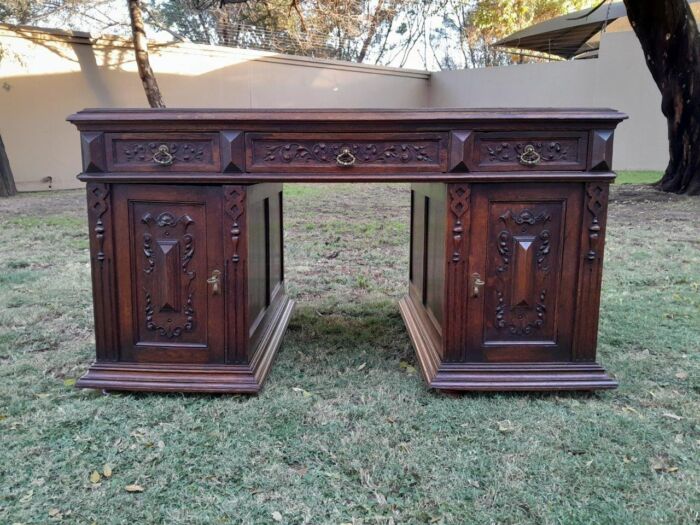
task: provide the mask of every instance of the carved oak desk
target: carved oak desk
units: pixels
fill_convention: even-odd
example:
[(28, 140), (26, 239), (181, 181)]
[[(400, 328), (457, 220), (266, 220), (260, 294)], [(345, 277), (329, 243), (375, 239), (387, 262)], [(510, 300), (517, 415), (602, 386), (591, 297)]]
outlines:
[(83, 171), (78, 177), (87, 184), (97, 359), (77, 386), (119, 390), (222, 392), (259, 392), (291, 316), (292, 304), (285, 293), (282, 182), (411, 181), (411, 238), (408, 294), (399, 304), (425, 379), (431, 387), (450, 390), (545, 390), (614, 388), (616, 383), (595, 360), (608, 185), (614, 177), (611, 164), (614, 127), (626, 116), (612, 110), (357, 110), (353, 111), (85, 110), (68, 118), (81, 132)]

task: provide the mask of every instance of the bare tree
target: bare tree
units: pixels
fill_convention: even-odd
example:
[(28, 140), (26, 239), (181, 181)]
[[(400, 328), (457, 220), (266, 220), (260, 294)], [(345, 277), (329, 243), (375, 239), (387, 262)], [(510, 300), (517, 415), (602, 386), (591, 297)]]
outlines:
[(687, 0), (624, 0), (629, 20), (641, 44), (648, 67), (662, 95), (662, 112), (667, 119), (670, 154), (670, 160), (659, 186), (663, 191), (693, 195), (700, 195), (700, 99), (695, 89), (700, 89), (700, 36), (697, 25)]
[(149, 105), (153, 108), (161, 108), (165, 107), (158, 84), (150, 64), (147, 39), (145, 31), (141, 4), (140, 0), (128, 0), (128, 6), (131, 24), (135, 57), (140, 78), (142, 82)]

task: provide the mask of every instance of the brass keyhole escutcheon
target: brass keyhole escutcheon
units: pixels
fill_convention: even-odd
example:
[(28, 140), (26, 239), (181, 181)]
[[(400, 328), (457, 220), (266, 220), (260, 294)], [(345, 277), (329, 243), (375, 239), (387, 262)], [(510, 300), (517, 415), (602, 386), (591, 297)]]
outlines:
[(165, 144), (160, 144), (157, 149), (153, 156), (153, 161), (158, 164), (162, 166), (168, 166), (172, 165), (174, 158), (170, 152), (169, 147)]
[(475, 298), (479, 298), (482, 287), (486, 284), (481, 277), (479, 273), (473, 273), (471, 277), (471, 296)]
[(352, 153), (348, 147), (344, 147), (336, 157), (336, 161), (338, 165), (342, 166), (347, 167), (354, 165), (356, 158)]
[(218, 269), (214, 269), (212, 273), (211, 277), (207, 279), (207, 283), (211, 286), (212, 295), (219, 295), (221, 291), (220, 278), (221, 273)]

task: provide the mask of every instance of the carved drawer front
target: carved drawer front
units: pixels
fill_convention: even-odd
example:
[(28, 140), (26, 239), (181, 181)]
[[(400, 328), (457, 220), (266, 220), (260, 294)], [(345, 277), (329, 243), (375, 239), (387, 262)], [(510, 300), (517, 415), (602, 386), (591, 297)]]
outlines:
[(219, 149), (219, 134), (147, 133), (106, 134), (107, 166), (109, 171), (164, 172), (213, 172), (220, 171), (221, 164)]
[(247, 133), (246, 138), (246, 163), (248, 172), (365, 172), (445, 171), (447, 158), (446, 149), (446, 133), (356, 133), (350, 134), (328, 133)]
[(587, 151), (587, 134), (583, 132), (484, 132), (475, 134), (471, 171), (542, 171), (546, 170), (561, 171), (577, 171), (586, 169)]

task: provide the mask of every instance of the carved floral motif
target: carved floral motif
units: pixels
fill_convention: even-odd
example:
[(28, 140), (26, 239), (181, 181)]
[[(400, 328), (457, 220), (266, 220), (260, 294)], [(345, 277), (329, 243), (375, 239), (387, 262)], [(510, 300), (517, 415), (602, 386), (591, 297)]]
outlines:
[[(195, 312), (193, 302), (192, 283), (196, 276), (195, 272), (188, 269), (195, 252), (194, 237), (186, 231), (195, 221), (188, 215), (176, 216), (168, 212), (162, 212), (155, 218), (149, 213), (144, 214), (141, 219), (141, 223), (151, 226), (155, 226), (166, 230), (163, 235), (169, 236), (171, 230), (182, 224), (184, 234), (182, 235), (183, 251), (180, 261), (181, 270), (187, 277), (187, 283), (186, 287), (187, 297), (182, 313), (185, 319), (180, 324), (164, 326), (158, 323), (155, 317), (155, 310), (151, 293), (145, 289), (145, 324), (147, 329), (156, 332), (161, 336), (171, 338), (180, 337), (182, 333), (193, 329)], [(143, 236), (143, 252), (147, 262), (144, 273), (152, 276), (156, 268), (153, 250), (153, 235), (147, 230)]]
[(194, 321), (193, 295), (191, 291), (188, 295), (184, 310), (185, 322), (182, 326), (170, 326), (168, 327), (159, 325), (154, 322), (154, 307), (152, 303), (152, 299), (150, 293), (146, 292), (145, 296), (146, 300), (146, 305), (145, 309), (146, 317), (146, 328), (152, 331), (156, 331), (159, 335), (170, 338), (180, 337), (184, 331), (191, 331), (193, 327)]
[(510, 232), (506, 230), (502, 230), (498, 236), (497, 249), (500, 256), (501, 256), (502, 262), (497, 268), (497, 271), (500, 273), (506, 272), (509, 268), (511, 252), (510, 250), (511, 236)]
[(152, 236), (148, 233), (144, 233), (143, 246), (143, 252), (146, 258), (147, 265), (144, 271), (147, 275), (153, 272), (155, 265), (153, 250), (152, 245)]
[[(498, 233), (495, 246), (501, 262), (496, 268), (496, 273), (502, 275), (510, 271), (513, 260), (513, 241), (518, 238), (518, 234), (524, 235), (528, 242), (539, 242), (534, 254), (537, 270), (545, 274), (550, 271), (549, 260), (551, 249), (551, 231), (543, 227), (552, 220), (551, 215), (545, 210), (539, 211), (526, 208), (518, 212), (509, 209), (497, 218), (505, 228)], [(535, 330), (543, 326), (546, 312), (545, 300), (547, 293), (546, 289), (542, 289), (534, 305), (524, 303), (512, 306), (507, 306), (505, 290), (507, 281), (500, 277), (500, 289), (496, 288), (496, 303), (494, 312), (496, 328), (501, 329), (505, 328), (513, 335), (529, 335)], [(543, 229), (538, 232), (533, 230), (536, 225)]]
[[(548, 142), (544, 141), (538, 142), (504, 142), (496, 144), (483, 143), (487, 153), (489, 162), (502, 163), (510, 163), (517, 162), (529, 146), (538, 154), (540, 161), (548, 162), (576, 160), (576, 158), (570, 159), (570, 145), (555, 141)], [(577, 148), (573, 148), (574, 152)]]
[(305, 144), (299, 142), (269, 145), (265, 147), (265, 154), (263, 158), (264, 162), (279, 162), (286, 163), (303, 162), (307, 163), (311, 162), (335, 164), (338, 156), (346, 148), (352, 153), (359, 163), (378, 163), (397, 164), (413, 162), (421, 162), (430, 163), (436, 160), (429, 144), (393, 143), (383, 143), (379, 144), (367, 143), (331, 143), (321, 142)]
[(538, 301), (535, 305), (534, 313), (534, 317), (530, 314), (531, 308), (516, 307), (512, 309), (511, 321), (509, 322), (505, 319), (506, 307), (504, 295), (502, 291), (496, 290), (497, 301), (495, 311), (495, 326), (498, 328), (507, 328), (511, 335), (530, 335), (534, 330), (543, 327), (545, 320), (546, 308), (545, 301), (547, 292), (543, 289), (539, 295)]
[(537, 214), (526, 208), (518, 213), (514, 213), (509, 209), (498, 218), (506, 225), (510, 219), (516, 224), (520, 226), (525, 225), (534, 225), (541, 222), (544, 223), (551, 220), (551, 216), (546, 212), (542, 212)]
[(125, 163), (140, 163), (153, 161), (154, 155), (158, 154), (160, 146), (166, 145), (170, 155), (172, 155), (172, 162), (182, 162), (192, 164), (201, 164), (209, 162), (209, 143), (204, 144), (181, 142), (154, 142), (146, 141), (142, 142), (124, 141), (121, 147), (121, 151), (120, 160)]

